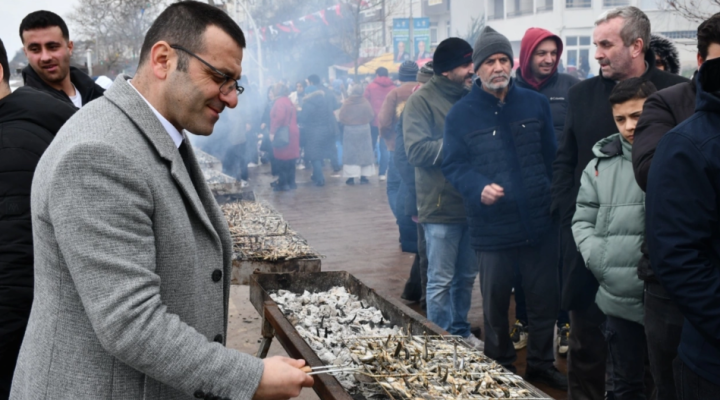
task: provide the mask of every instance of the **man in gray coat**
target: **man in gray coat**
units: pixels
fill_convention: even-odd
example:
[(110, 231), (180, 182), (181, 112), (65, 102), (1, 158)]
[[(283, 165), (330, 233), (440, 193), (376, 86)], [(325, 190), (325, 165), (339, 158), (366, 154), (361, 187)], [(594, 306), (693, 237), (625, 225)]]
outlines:
[(312, 385), (312, 379), (299, 369), (305, 362), (280, 357), (261, 360), (224, 347), (227, 324), (232, 245), (227, 225), (205, 181), (183, 129), (202, 135), (210, 135), (222, 109), (235, 107), (242, 88), (237, 85), (245, 42), (241, 29), (221, 10), (198, 2), (179, 2), (167, 8), (156, 20), (145, 38), (135, 78), (120, 76), (104, 96), (87, 105), (65, 124), (38, 164), (32, 189), (32, 216), (35, 250), (35, 298), (11, 389), (11, 399), (243, 399), (258, 398), (279, 399), (297, 396), (302, 386)]

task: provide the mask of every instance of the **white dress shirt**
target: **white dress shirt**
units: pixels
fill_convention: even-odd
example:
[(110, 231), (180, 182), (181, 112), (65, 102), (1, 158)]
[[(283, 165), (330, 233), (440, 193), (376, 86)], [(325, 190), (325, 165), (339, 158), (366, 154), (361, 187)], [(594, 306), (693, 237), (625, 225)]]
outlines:
[(156, 116), (172, 139), (175, 145), (179, 148), (183, 141), (183, 137), (181, 133), (163, 116), (148, 102), (145, 98), (132, 84), (130, 79), (129, 84), (135, 89), (140, 96), (147, 104)]

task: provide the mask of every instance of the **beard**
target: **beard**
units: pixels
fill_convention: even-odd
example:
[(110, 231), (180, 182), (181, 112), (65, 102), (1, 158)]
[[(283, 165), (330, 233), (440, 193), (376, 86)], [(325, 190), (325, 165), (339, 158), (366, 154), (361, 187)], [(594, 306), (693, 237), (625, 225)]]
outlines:
[[(495, 74), (491, 76), (486, 80), (482, 80), (483, 85), (490, 90), (497, 91), (505, 89), (509, 84), (510, 78), (509, 74), (502, 72), (504, 73)], [(492, 82), (497, 78), (501, 77), (505, 79), (497, 82)]]

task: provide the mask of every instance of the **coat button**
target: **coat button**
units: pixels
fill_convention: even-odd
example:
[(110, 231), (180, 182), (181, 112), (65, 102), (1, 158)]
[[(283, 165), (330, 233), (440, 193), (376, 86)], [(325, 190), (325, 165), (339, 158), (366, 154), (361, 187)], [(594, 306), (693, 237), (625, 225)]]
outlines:
[(203, 399), (205, 397), (205, 393), (201, 390), (197, 390), (194, 394), (194, 397), (199, 399)]
[(218, 269), (217, 269), (213, 271), (212, 275), (212, 279), (214, 282), (218, 282), (221, 280), (222, 276), (222, 271)]
[(222, 343), (223, 339), (223, 336), (220, 334), (219, 334), (215, 336), (214, 339), (215, 342)]

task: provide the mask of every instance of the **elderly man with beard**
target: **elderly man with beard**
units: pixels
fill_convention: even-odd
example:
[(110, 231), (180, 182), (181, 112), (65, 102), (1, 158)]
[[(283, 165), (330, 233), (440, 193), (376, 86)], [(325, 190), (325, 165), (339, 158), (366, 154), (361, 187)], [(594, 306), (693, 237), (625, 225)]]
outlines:
[(444, 134), (445, 152), (442, 167), (443, 174), (462, 195), (470, 228), (471, 242), (477, 254), (480, 274), (485, 333), (485, 354), (510, 370), (515, 371), (516, 354), (509, 335), (508, 311), (515, 271), (519, 270), (524, 278), (522, 284), (526, 293), (530, 332), (527, 359), (527, 380), (540, 381), (559, 389), (566, 389), (567, 379), (554, 367), (553, 336), (559, 301), (557, 270), (557, 241), (549, 209), (553, 159), (557, 148), (549, 102), (544, 95), (517, 86), (510, 77), (513, 64), (513, 53), (509, 39), (487, 26), (477, 40), (472, 58), (478, 78), (473, 85), (471, 93), (456, 104), (447, 116)]
[(473, 74), (471, 46), (461, 38), (449, 38), (440, 43), (433, 57), (433, 77), (408, 98), (403, 114), (403, 138), (409, 164), (415, 167), (418, 220), (424, 227), (428, 265), (428, 277), (426, 295), (427, 313), (428, 319), (452, 334), (461, 336), (474, 347), (481, 348), (483, 343), (470, 332), (470, 324), (466, 318), (470, 309), (472, 289), (477, 272), (477, 261), (470, 245), (470, 237), (462, 197), (446, 180), (441, 169), (443, 158), (443, 135), (447, 113), (456, 102), (466, 95)]
[(70, 66), (70, 60), (75, 45), (69, 38), (68, 27), (62, 18), (56, 14), (48, 11), (41, 10), (28, 14), (22, 21), (19, 29), (24, 51), (28, 59), (28, 66), (23, 69), (22, 74), (25, 85), (45, 92), (78, 108), (103, 95), (104, 89), (99, 86), (85, 73), (74, 67)]
[(617, 82), (634, 77), (641, 77), (652, 82), (658, 91), (688, 80), (655, 68), (655, 56), (649, 47), (651, 26), (648, 17), (636, 7), (623, 7), (607, 11), (596, 21), (592, 39), (597, 47), (595, 55), (601, 66), (600, 75), (582, 82), (572, 87), (569, 93), (569, 105), (564, 132), (553, 167), (552, 209), (554, 215), (560, 222), (560, 237), (563, 268), (562, 308), (570, 311), (571, 326), (568, 357), (569, 399), (605, 399), (605, 371), (606, 353), (605, 338), (601, 330), (605, 317), (594, 302), (599, 283), (585, 265), (574, 240), (570, 226), (575, 209), (582, 171), (594, 157), (592, 150), (595, 143), (617, 131), (609, 102), (609, 95)]
[(135, 77), (119, 76), (103, 97), (82, 108), (63, 126), (39, 162), (33, 181), (31, 196), (34, 243), (35, 292), (31, 314), (13, 380), (10, 399), (72, 398), (77, 399), (282, 399), (299, 395), (302, 386), (312, 386), (312, 378), (300, 370), (305, 361), (274, 357), (262, 360), (225, 347), (228, 317), (232, 243), (227, 224), (206, 183), (185, 132), (209, 136), (225, 107), (234, 108), (243, 89), (238, 83), (245, 42), (243, 31), (221, 9), (199, 2), (185, 1), (172, 4), (155, 19), (144, 40)]

